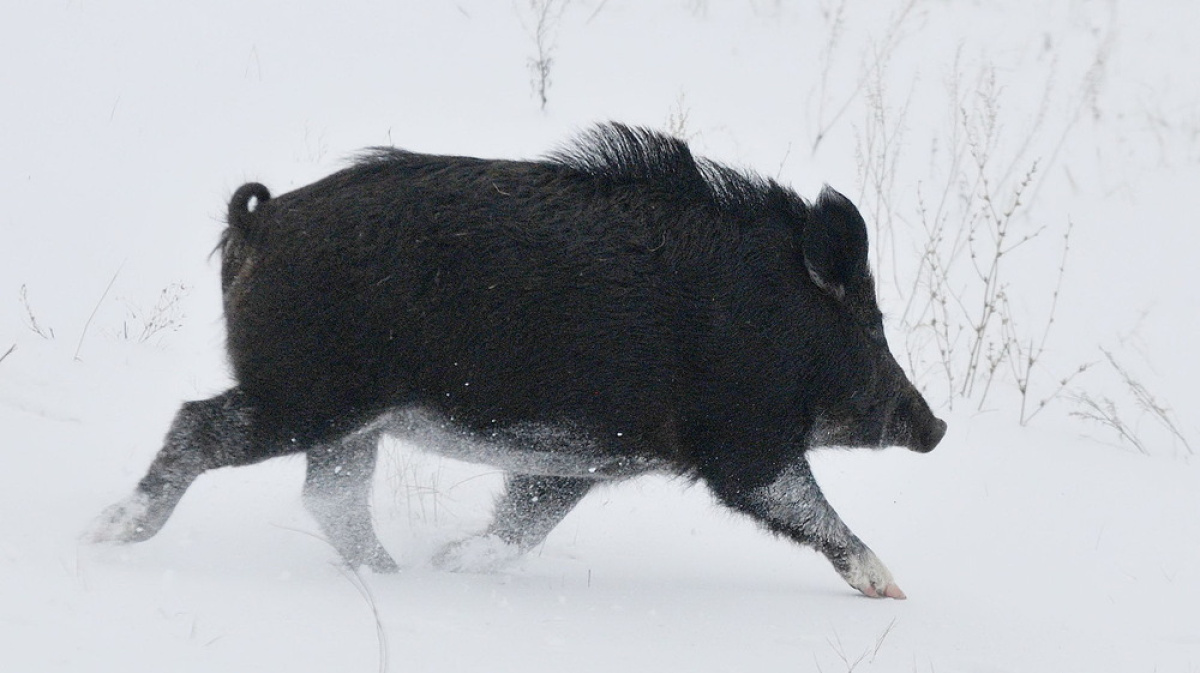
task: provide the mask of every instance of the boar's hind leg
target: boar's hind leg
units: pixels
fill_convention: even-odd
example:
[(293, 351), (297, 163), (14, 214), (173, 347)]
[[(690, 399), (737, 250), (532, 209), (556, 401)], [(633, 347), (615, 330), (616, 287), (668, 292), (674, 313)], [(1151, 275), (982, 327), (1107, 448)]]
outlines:
[(399, 568), (377, 539), (370, 515), (370, 493), (378, 447), (379, 432), (363, 432), (348, 436), (337, 442), (313, 447), (307, 451), (307, 471), (303, 494), (306, 507), (315, 518), (328, 539), (349, 566), (353, 568), (365, 565), (377, 572), (394, 572)]
[(770, 484), (734, 494), (722, 493), (719, 486), (715, 489), (725, 502), (757, 519), (769, 529), (801, 544), (815, 548), (827, 557), (838, 572), (853, 587), (869, 597), (905, 598), (904, 594), (895, 583), (890, 572), (872, 551), (851, 531), (824, 497), (805, 458), (801, 457), (781, 471)]
[(189, 486), (201, 474), (209, 469), (253, 463), (267, 456), (266, 452), (257, 450), (250, 439), (249, 429), (253, 414), (239, 390), (235, 388), (211, 399), (185, 403), (177, 413), (161, 449), (131, 496), (105, 510), (94, 524), (89, 536), (92, 541), (126, 543), (143, 541), (155, 535), (165, 523)]
[(510, 475), (506, 483), (505, 493), (496, 505), (494, 520), (487, 532), (516, 547), (522, 552), (528, 551), (542, 542), (549, 533), (574, 507), (587, 493), (596, 482), (592, 480), (579, 478), (523, 475)]
[(449, 545), (438, 554), (435, 563), (444, 569), (460, 571), (479, 571), (489, 569), (539, 545), (556, 525), (563, 519), (597, 482), (593, 479), (528, 475), (508, 475), (505, 491), (497, 503), (493, 522), (483, 534)]

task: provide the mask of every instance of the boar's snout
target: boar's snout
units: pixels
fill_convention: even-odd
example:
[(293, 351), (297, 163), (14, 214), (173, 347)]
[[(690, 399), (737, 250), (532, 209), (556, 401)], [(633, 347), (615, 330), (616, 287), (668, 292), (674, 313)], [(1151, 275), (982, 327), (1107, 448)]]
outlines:
[(900, 402), (887, 424), (888, 428), (880, 445), (900, 445), (919, 453), (927, 453), (933, 450), (944, 437), (948, 427), (946, 422), (936, 417), (922, 396), (914, 389), (910, 389), (906, 399)]
[(912, 447), (915, 451), (922, 453), (926, 453), (933, 450), (940, 442), (947, 430), (947, 423), (944, 421), (935, 417), (927, 429), (923, 437), (918, 438), (918, 446)]

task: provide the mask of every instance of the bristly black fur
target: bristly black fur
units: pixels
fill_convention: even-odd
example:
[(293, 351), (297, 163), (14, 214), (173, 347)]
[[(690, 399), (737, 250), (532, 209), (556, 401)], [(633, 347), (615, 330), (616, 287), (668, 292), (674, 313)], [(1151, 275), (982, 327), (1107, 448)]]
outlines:
[(652, 130), (615, 123), (606, 123), (585, 131), (572, 142), (547, 156), (548, 161), (583, 173), (610, 185), (638, 183), (659, 185), (663, 191), (705, 197), (720, 209), (737, 209), (762, 206), (769, 192), (779, 188), (773, 182), (749, 172), (739, 171), (693, 155), (686, 141)]
[[(586, 130), (564, 146), (546, 155), (541, 164), (560, 168), (593, 179), (608, 187), (635, 185), (662, 193), (707, 203), (721, 212), (759, 210), (779, 197), (788, 202), (785, 207), (795, 215), (804, 212), (804, 204), (794, 193), (752, 172), (734, 169), (694, 155), (685, 141), (653, 130), (616, 123), (605, 123)], [(435, 161), (444, 157), (428, 156), (393, 147), (373, 147), (357, 156), (354, 166), (360, 168), (383, 167), (397, 163), (412, 164), (427, 159)], [(456, 157), (460, 161), (482, 161)]]

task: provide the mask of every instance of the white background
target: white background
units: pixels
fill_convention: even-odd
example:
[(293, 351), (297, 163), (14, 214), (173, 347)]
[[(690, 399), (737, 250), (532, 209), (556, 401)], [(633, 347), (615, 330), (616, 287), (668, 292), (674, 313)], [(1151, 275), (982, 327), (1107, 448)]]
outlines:
[[(1184, 439), (1197, 446), (1197, 214), (1200, 210), (1200, 56), (1193, 37), (1200, 5), (1183, 2), (968, 2), (575, 1), (551, 17), (549, 102), (543, 111), (530, 83), (537, 17), (526, 2), (102, 2), (57, 0), (0, 7), (0, 355), (0, 441), (0, 668), (7, 671), (1121, 671), (1200, 671), (1200, 469), (1186, 444), (1140, 406), (1102, 348), (1153, 395)], [(391, 144), (419, 151), (511, 158), (536, 157), (592, 123), (610, 119), (682, 132), (697, 153), (773, 177), (811, 197), (827, 181), (860, 203), (880, 251), (879, 290), (893, 348), (952, 428), (934, 454), (832, 452), (816, 457), (818, 477), (846, 521), (884, 558), (911, 599), (902, 602), (861, 599), (816, 554), (779, 541), (713, 503), (703, 487), (665, 478), (640, 479), (590, 495), (531, 557), (492, 575), (446, 574), (429, 566), (437, 546), (485, 526), (498, 475), (388, 446), (376, 484), (375, 515), (382, 539), (404, 568), (394, 577), (344, 571), (300, 505), (301, 458), (203, 476), (157, 538), (126, 548), (81, 543), (90, 520), (140, 479), (180, 401), (211, 396), (227, 385), (214, 247), (228, 196), (245, 180), (262, 180), (276, 195), (339, 169), (360, 147)], [(1067, 224), (1074, 223), (1061, 294), (1027, 403), (1052, 399), (1030, 424), (1020, 425), (1021, 394), (1013, 376), (999, 375), (986, 397), (951, 398), (937, 376), (937, 352), (904, 317), (930, 195), (949, 192), (952, 216), (971, 165), (955, 167), (954, 129), (987, 125), (990, 186), (1003, 209), (1035, 161), (1038, 169), (1012, 220), (1019, 236), (1041, 231), (1003, 271), (1006, 292), (1022, 334), (1043, 335)], [(1144, 446), (1141, 451), (1106, 425), (1079, 418), (1081, 395), (1108, 401)], [(879, 130), (892, 130), (882, 191), (867, 172)], [(1090, 362), (1060, 393), (1058, 381)]]

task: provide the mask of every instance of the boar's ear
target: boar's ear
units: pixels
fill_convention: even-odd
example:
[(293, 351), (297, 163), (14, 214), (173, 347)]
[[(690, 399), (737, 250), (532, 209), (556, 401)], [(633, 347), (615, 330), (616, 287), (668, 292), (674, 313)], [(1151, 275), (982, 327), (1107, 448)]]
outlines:
[(851, 200), (826, 185), (808, 215), (802, 235), (801, 247), (806, 267), (810, 277), (817, 286), (839, 300), (844, 298), (847, 290), (869, 278), (867, 232), (865, 223)]

